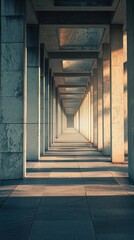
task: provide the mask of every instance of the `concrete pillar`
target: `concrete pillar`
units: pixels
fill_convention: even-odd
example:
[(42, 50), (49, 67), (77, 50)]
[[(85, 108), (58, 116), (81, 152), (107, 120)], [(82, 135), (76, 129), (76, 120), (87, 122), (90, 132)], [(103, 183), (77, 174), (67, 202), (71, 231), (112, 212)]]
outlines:
[(64, 109), (62, 109), (62, 135), (64, 132)]
[(27, 160), (39, 160), (40, 156), (40, 104), (40, 82), (39, 61), (39, 29), (38, 25), (28, 25), (27, 30), (27, 81), (28, 79), (27, 92), (28, 96), (27, 101)]
[(45, 151), (48, 151), (49, 145), (49, 79), (50, 75), (49, 68), (49, 60), (47, 57), (45, 60)]
[(62, 130), (61, 125), (61, 108), (59, 96), (58, 97), (58, 138), (61, 134), (61, 128)]
[(77, 113), (77, 130), (79, 133), (80, 129), (80, 108)]
[(93, 72), (93, 120), (94, 124), (93, 131), (93, 143), (96, 148), (98, 144), (98, 136), (97, 138), (98, 134), (98, 103), (97, 103), (98, 101), (97, 96), (98, 88), (97, 86), (98, 82), (97, 69), (94, 69)]
[(103, 135), (102, 130), (102, 87), (103, 71), (103, 66), (102, 59), (98, 59), (98, 64), (96, 65), (98, 65), (97, 69), (98, 73), (98, 150), (101, 151), (102, 151), (103, 147), (103, 138), (102, 133)]
[(78, 132), (79, 130), (79, 111), (78, 109), (77, 115), (77, 119), (76, 128)]
[(67, 117), (65, 111), (64, 112), (64, 131), (67, 127)]
[(78, 110), (74, 117), (74, 127), (78, 132)]
[(110, 45), (108, 44), (103, 44), (103, 50), (102, 48), (103, 54), (102, 52), (103, 56), (103, 120), (102, 118), (103, 124), (102, 122), (103, 128), (103, 154), (106, 155), (110, 155), (111, 153), (111, 145), (110, 134), (111, 136), (110, 129), (110, 83), (111, 85), (110, 80)]
[(56, 93), (55, 82), (53, 78), (53, 101), (52, 99), (53, 103), (53, 143), (54, 143), (56, 135)]
[(124, 150), (126, 156), (128, 153), (128, 82), (127, 65), (127, 32), (125, 31), (123, 35), (123, 50), (124, 60), (123, 58), (124, 66)]
[(43, 155), (45, 154), (45, 63), (44, 59), (45, 61), (44, 54), (44, 44), (41, 44), (40, 51), (40, 154)]
[(83, 110), (84, 106), (83, 107), (84, 103), (83, 100), (80, 107), (80, 132), (83, 136), (84, 134), (84, 114)]
[(63, 134), (63, 126), (64, 120), (63, 117), (64, 119), (63, 114), (63, 109), (61, 107), (61, 134)]
[(59, 96), (58, 92), (58, 88), (56, 88), (56, 138), (58, 138), (61, 134), (61, 109)]
[(91, 105), (90, 101), (91, 97), (90, 95), (90, 91), (89, 89), (88, 96), (88, 139), (90, 143), (91, 139), (91, 130), (90, 126), (91, 122), (90, 123), (91, 119), (91, 115), (90, 117), (91, 111)]
[(85, 103), (86, 104), (85, 109), (86, 110), (85, 113), (86, 120), (85, 129), (85, 136), (87, 139), (88, 140), (89, 135), (88, 134), (88, 130), (89, 126), (88, 121), (89, 112), (88, 103), (88, 93), (86, 94)]
[(111, 152), (112, 162), (124, 162), (124, 90), (123, 69), (123, 26), (121, 25), (111, 25), (110, 31), (111, 53)]
[(6, 1), (2, 0), (0, 4), (1, 14), (0, 26), (1, 30), (1, 35), (0, 42), (1, 40), (0, 73), (1, 74), (0, 81), (0, 179), (14, 179), (21, 178), (25, 176), (26, 168), (26, 84), (26, 59), (25, 55), (26, 51), (25, 38), (25, 1), (21, 2), (15, 1)]
[(130, 0), (128, 1), (127, 2), (127, 29), (128, 45), (127, 43), (128, 49), (127, 47), (128, 53), (128, 95), (128, 165), (129, 175), (132, 180), (134, 180), (134, 110), (133, 112), (134, 106), (134, 43), (133, 45), (134, 39), (134, 25), (132, 24), (134, 17), (134, 1)]
[(93, 130), (94, 126), (93, 117), (93, 76), (91, 76), (90, 85), (90, 133), (91, 139), (90, 140), (92, 144), (93, 142)]
[(50, 68), (49, 73), (49, 146), (51, 146), (52, 142), (52, 116), (53, 118), (52, 113), (52, 80), (53, 82), (52, 76), (52, 72)]
[(58, 88), (56, 88), (56, 138), (58, 138)]

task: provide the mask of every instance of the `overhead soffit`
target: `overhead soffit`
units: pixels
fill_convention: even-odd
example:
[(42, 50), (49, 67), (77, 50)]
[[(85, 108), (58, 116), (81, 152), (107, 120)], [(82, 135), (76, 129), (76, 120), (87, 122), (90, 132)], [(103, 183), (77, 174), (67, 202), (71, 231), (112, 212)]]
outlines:
[(73, 103), (78, 103), (82, 100), (80, 99), (71, 99), (65, 100), (67, 99), (62, 99), (62, 102), (64, 103), (68, 102), (69, 103), (75, 102)]
[(78, 84), (76, 85), (80, 84), (84, 84), (87, 85), (87, 84), (89, 80), (89, 78), (83, 77), (66, 77), (64, 78), (65, 82), (66, 85), (71, 84), (73, 85)]
[(57, 6), (111, 6), (113, 1), (111, 0), (54, 0), (54, 5)]
[(58, 10), (61, 11), (65, 10), (70, 11), (70, 10), (79, 11), (77, 10), (85, 11), (96, 10), (97, 7), (98, 11), (101, 10), (110, 11), (114, 11), (116, 7), (118, 0), (32, 0), (33, 6), (36, 12), (37, 11), (54, 11)]
[(59, 31), (59, 35), (60, 49), (69, 50), (99, 50), (100, 45), (104, 34), (104, 28), (60, 28)]
[(68, 93), (66, 94), (71, 93), (84, 93), (86, 89), (85, 87), (78, 87), (80, 88), (73, 87), (75, 88), (68, 87), (70, 88), (66, 87), (64, 88), (59, 88), (58, 91), (59, 89), (59, 93)]
[(82, 72), (91, 72), (93, 65), (94, 61), (92, 60), (64, 60), (62, 61), (63, 71), (66, 72), (79, 72), (77, 73)]
[(84, 96), (84, 94), (60, 94), (60, 98), (63, 99), (70, 99), (68, 100), (73, 99), (82, 99)]
[(85, 85), (85, 87), (88, 83), (90, 79), (89, 77), (55, 77), (55, 82), (57, 86), (60, 85), (66, 86), (70, 85), (74, 86), (73, 85), (75, 86), (76, 85)]
[[(40, 39), (41, 43), (45, 43), (47, 53), (48, 52), (67, 52), (72, 51), (76, 52), (85, 51), (100, 51), (102, 42), (104, 41), (104, 39), (106, 25), (87, 25), (82, 23), (75, 26), (75, 20), (71, 25), (67, 24), (67, 25), (62, 24), (58, 25), (58, 20), (56, 25), (52, 20), (52, 24), (40, 26)], [(35, 11), (97, 11), (114, 11), (117, 5), (118, 0), (37, 0), (32, 0)], [(88, 86), (89, 78), (88, 76), (75, 77), (70, 75), (70, 77), (55, 77), (56, 86), (61, 85), (69, 85), (69, 87), (58, 88), (63, 105), (67, 114), (74, 114), (81, 102), (84, 96), (86, 91), (86, 87)], [(66, 73), (70, 74), (77, 73), (90, 73), (93, 68), (95, 60), (89, 59), (78, 59), (75, 60), (63, 58), (61, 59), (50, 59), (50, 66), (52, 70), (53, 74), (58, 73)], [(86, 85), (83, 88), (78, 85)], [(77, 84), (77, 89), (75, 86)]]

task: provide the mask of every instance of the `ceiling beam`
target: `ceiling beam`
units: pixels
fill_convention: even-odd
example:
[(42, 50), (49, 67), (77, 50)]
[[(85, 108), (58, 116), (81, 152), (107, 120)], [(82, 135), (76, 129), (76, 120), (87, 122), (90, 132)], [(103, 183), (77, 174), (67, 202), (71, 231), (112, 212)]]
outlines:
[(79, 98), (72, 98), (74, 97), (66, 98), (62, 97), (64, 98), (60, 98), (64, 101), (65, 100), (77, 100), (81, 101), (81, 99), (82, 99), (84, 95)]
[(85, 93), (85, 89), (84, 91), (79, 92), (75, 92), (71, 93), (73, 92), (69, 92), (63, 93), (65, 92), (59, 92), (59, 94), (66, 95), (75, 95), (84, 94)]
[(57, 72), (53, 73), (53, 76), (56, 77), (90, 77), (91, 76), (91, 72), (85, 73), (86, 72), (81, 73), (75, 72), (77, 73), (72, 73), (70, 72), (68, 73), (66, 72), (67, 73), (63, 72), (55, 73)]
[(58, 88), (79, 88), (83, 87), (86, 88), (87, 84), (83, 85), (85, 84), (81, 84), (77, 85), (79, 84), (74, 85), (76, 84), (71, 85), (67, 85), (63, 84), (65, 85), (58, 85)]
[(97, 59), (98, 57), (98, 52), (89, 51), (85, 52), (74, 52), (76, 51), (69, 52), (63, 51), (65, 52), (61, 51), (63, 52), (48, 52), (48, 55), (49, 59), (61, 59), (65, 60), (78, 59)]
[(111, 14), (110, 12), (100, 11), (87, 12), (79, 11), (57, 11), (41, 11), (37, 12), (38, 19), (38, 23), (41, 24), (50, 24), (55, 25), (59, 24), (64, 25), (81, 25), (85, 24), (92, 25), (107, 25), (111, 24)]

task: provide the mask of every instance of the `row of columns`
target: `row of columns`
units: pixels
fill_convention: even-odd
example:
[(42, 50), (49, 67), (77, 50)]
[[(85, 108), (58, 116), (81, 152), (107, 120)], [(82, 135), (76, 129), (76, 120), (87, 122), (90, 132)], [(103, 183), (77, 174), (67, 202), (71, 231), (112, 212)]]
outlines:
[(47, 58), (44, 45), (40, 43), (39, 24), (26, 25), (25, 15), (25, 1), (18, 2), (17, 0), (11, 1), (6, 1), (2, 0), (1, 3), (1, 54), (0, 99), (0, 179), (12, 179), (25, 177), (26, 173), (26, 160), (39, 160), (41, 155), (45, 154), (48, 149), (54, 142), (55, 138), (59, 136), (64, 130), (66, 126), (66, 115), (62, 108), (60, 98), (56, 103), (56, 98), (57, 96), (55, 83), (49, 64), (49, 59)]
[[(50, 75), (49, 61), (46, 59), (44, 65), (45, 67), (41, 69), (40, 58), (41, 50), (40, 52), (39, 30), (38, 25), (34, 25), (26, 27), (25, 1), (6, 1), (2, 0), (0, 9), (1, 11), (1, 19), (0, 23), (1, 35), (0, 42), (1, 40), (0, 89), (0, 179), (5, 179), (20, 178), (25, 176), (26, 166), (26, 159), (38, 159), (41, 152), (47, 151), (54, 138), (61, 134), (67, 123), (66, 117), (61, 105), (58, 95), (55, 91), (54, 83)], [(93, 143), (98, 149), (111, 156), (113, 162), (124, 162), (124, 134), (125, 136), (125, 153), (127, 153), (127, 106), (126, 102), (127, 90), (127, 73), (126, 62), (123, 62), (123, 30), (122, 25), (110, 25), (110, 44), (103, 45), (102, 57), (98, 62), (97, 69), (94, 70), (93, 75), (90, 80), (90, 90), (75, 117), (75, 127)], [(128, 136), (129, 176), (134, 179), (134, 120), (133, 112), (134, 102), (134, 86), (133, 82), (134, 76), (134, 70), (133, 66), (134, 60), (134, 49), (133, 45), (134, 37), (133, 17), (134, 7), (134, 1), (130, 0), (127, 3), (127, 28), (128, 42), (127, 46), (128, 50)], [(88, 117), (84, 119), (83, 114)], [(44, 145), (39, 145), (41, 141)], [(102, 93), (100, 89), (102, 85)], [(124, 88), (125, 90), (125, 98), (124, 95)], [(56, 125), (56, 132), (54, 129)]]
[[(127, 137), (124, 138), (124, 127), (126, 136), (127, 134), (127, 115), (124, 116), (124, 109), (126, 109), (127, 99), (125, 95), (127, 91), (127, 87), (124, 94), (124, 75), (123, 68), (124, 64), (123, 53), (123, 25), (111, 25), (110, 30), (110, 44), (103, 44), (102, 49), (102, 57), (97, 60), (97, 67), (93, 71), (93, 73), (90, 79), (90, 85), (89, 90), (81, 104), (80, 108), (75, 117), (75, 128), (89, 140), (98, 150), (103, 152), (104, 155), (111, 156), (113, 163), (123, 163), (125, 160), (124, 156), (127, 152), (126, 141)], [(125, 124), (123, 123), (125, 118)], [(87, 131), (88, 128), (91, 131)], [(126, 79), (125, 82), (126, 85)]]

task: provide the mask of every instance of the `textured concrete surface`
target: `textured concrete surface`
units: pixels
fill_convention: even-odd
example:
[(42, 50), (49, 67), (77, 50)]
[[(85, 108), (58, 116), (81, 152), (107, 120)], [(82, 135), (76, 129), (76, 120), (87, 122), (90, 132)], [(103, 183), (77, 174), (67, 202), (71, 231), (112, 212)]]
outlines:
[(102, 151), (103, 147), (103, 133), (102, 128), (103, 130), (102, 123), (103, 108), (102, 103), (103, 102), (102, 99), (103, 101), (102, 90), (103, 74), (103, 62), (101, 58), (99, 58), (98, 61), (97, 65), (98, 65), (97, 71), (98, 75), (98, 94), (97, 98), (98, 102), (98, 136), (97, 134), (98, 138), (98, 150), (101, 151)]
[(98, 145), (98, 86), (97, 88), (98, 84), (98, 80), (97, 69), (94, 69), (93, 72), (93, 144), (96, 148)]
[(124, 85), (124, 148), (125, 154), (128, 154), (128, 75), (127, 58), (127, 34), (125, 31), (123, 34), (123, 52), (124, 58), (123, 60), (124, 64), (123, 68), (124, 67), (123, 71)]
[(91, 139), (90, 137), (90, 142), (93, 143), (93, 130), (94, 126), (93, 115), (93, 76), (91, 76), (90, 85), (90, 133)]
[(134, 31), (134, 27), (130, 24), (133, 18), (134, 2), (131, 0), (128, 2), (127, 3), (127, 14), (128, 38), (128, 62), (129, 60), (128, 69), (128, 144), (129, 142), (128, 153), (129, 157), (128, 162), (129, 170), (129, 174), (134, 181), (134, 178), (134, 140), (133, 142), (134, 136), (134, 132), (132, 131), (134, 124), (133, 120), (134, 118), (134, 113), (132, 110), (134, 107), (134, 103), (133, 99), (134, 95), (133, 96), (134, 90), (134, 86), (133, 82), (134, 76), (133, 62), (134, 60), (133, 47)]
[(108, 44), (103, 44), (103, 151), (104, 155), (111, 155), (111, 150), (110, 131), (110, 87), (111, 89), (110, 83), (111, 79), (110, 78), (110, 45)]
[(104, 29), (102, 28), (60, 28), (59, 32), (60, 46), (62, 49), (69, 50), (78, 50), (89, 49), (94, 50), (99, 49), (100, 43), (101, 43), (104, 32)]
[(40, 109), (40, 83), (39, 78), (40, 80), (39, 57), (39, 50), (38, 46), (39, 42), (39, 35), (38, 37), (39, 31), (39, 27), (36, 25), (29, 25), (27, 29), (27, 159), (30, 160), (37, 160), (39, 159), (40, 151), (40, 124), (39, 126), (40, 118), (40, 113), (39, 115)]
[(123, 26), (121, 25), (112, 25), (111, 28), (111, 80), (111, 151), (112, 161), (115, 162), (124, 162), (124, 89), (123, 68)]
[[(24, 44), (25, 34), (24, 27), (25, 29), (24, 11), (23, 6), (24, 8), (25, 3), (15, 5), (15, 2), (1, 1), (1, 14), (0, 18), (1, 26), (1, 35), (0, 42), (1, 46), (0, 83), (0, 179), (6, 179), (19, 178), (23, 176), (23, 168), (24, 150), (23, 141), (25, 137), (25, 133), (23, 130), (24, 125), (23, 122), (23, 109), (25, 104), (25, 100), (23, 96), (24, 76), (23, 72), (24, 70), (24, 59), (25, 61)], [(15, 7), (15, 12), (13, 11), (14, 5)], [(16, 166), (14, 163), (16, 159)]]
[(50, 240), (54, 239), (59, 240), (82, 240), (80, 239), (89, 240), (117, 240), (134, 240), (134, 230), (133, 226), (134, 218), (134, 186), (129, 184), (127, 172), (127, 165), (112, 164), (109, 159), (99, 153), (80, 135), (73, 129), (68, 129), (57, 141), (50, 149), (46, 156), (41, 158), (39, 162), (30, 161), (27, 165), (27, 176), (24, 180), (8, 181), (2, 181), (0, 187), (0, 233), (1, 239), (8, 240)]

